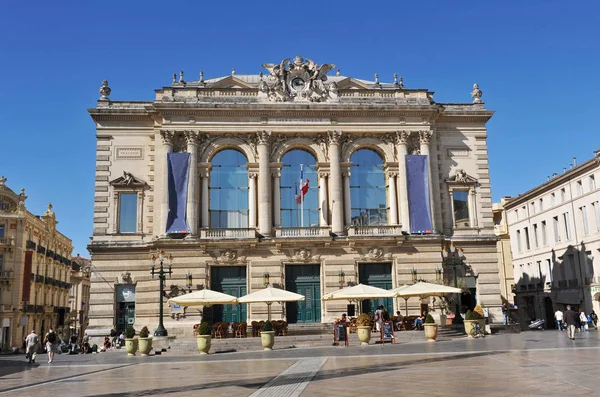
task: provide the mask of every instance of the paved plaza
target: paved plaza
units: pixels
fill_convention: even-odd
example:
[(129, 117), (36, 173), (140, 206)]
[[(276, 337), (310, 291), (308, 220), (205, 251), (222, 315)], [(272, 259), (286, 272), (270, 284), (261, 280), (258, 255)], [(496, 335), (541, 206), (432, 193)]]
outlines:
[(577, 335), (576, 341), (570, 341), (565, 332), (540, 331), (490, 336), (484, 339), (462, 339), (432, 343), (414, 343), (345, 347), (287, 348), (266, 352), (247, 352), (220, 354), (176, 356), (170, 353), (151, 357), (128, 357), (123, 350), (90, 355), (57, 355), (53, 364), (48, 364), (40, 354), (36, 364), (28, 365), (22, 356), (0, 356), (0, 396), (60, 395), (65, 396), (274, 396), (341, 396), (364, 395), (449, 396), (471, 394), (483, 396), (567, 396), (598, 395), (600, 388), (600, 332), (593, 331)]

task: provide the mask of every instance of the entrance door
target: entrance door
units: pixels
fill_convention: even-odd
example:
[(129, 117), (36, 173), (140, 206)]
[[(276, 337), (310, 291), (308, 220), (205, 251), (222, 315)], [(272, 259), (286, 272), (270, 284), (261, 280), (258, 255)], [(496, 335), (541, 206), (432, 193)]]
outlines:
[[(222, 292), (236, 297), (240, 297), (247, 294), (246, 270), (246, 266), (230, 266), (226, 267), (211, 267), (211, 289), (215, 291)], [(212, 318), (213, 322), (227, 322), (229, 323), (246, 321), (247, 315), (247, 304), (239, 304), (235, 305), (214, 305), (212, 312)]]
[[(359, 264), (359, 283), (388, 290), (392, 289), (391, 263), (370, 263), (366, 264)], [(393, 298), (381, 298), (374, 300), (364, 300), (362, 306), (362, 312), (367, 313), (372, 312), (373, 314), (379, 305), (383, 305), (390, 316), (393, 315)]]
[(546, 329), (554, 328), (558, 328), (554, 318), (554, 313), (552, 300), (549, 296), (544, 299), (545, 312), (546, 320), (546, 326), (545, 324)]
[(288, 323), (312, 323), (321, 322), (321, 308), (320, 275), (320, 265), (287, 265), (285, 269), (286, 274), (285, 279), (286, 290), (300, 294), (305, 296), (305, 300), (296, 302), (286, 302), (286, 317)]
[(126, 329), (130, 325), (134, 326), (135, 318), (135, 286), (123, 284), (121, 285), (117, 285), (116, 292), (116, 329), (117, 333), (120, 333)]

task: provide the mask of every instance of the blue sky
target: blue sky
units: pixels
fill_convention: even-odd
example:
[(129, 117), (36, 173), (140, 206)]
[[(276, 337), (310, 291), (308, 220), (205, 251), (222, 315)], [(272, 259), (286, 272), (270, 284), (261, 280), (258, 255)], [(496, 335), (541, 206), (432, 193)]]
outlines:
[(58, 229), (74, 240), (74, 253), (85, 254), (92, 231), (95, 149), (95, 129), (86, 109), (95, 106), (101, 81), (108, 78), (114, 100), (152, 100), (155, 88), (170, 84), (172, 74), (183, 69), (190, 80), (203, 70), (206, 78), (228, 74), (234, 66), (240, 74), (261, 72), (261, 64), (299, 55), (324, 63), (335, 63), (343, 74), (370, 80), (376, 72), (382, 81), (391, 81), (394, 73), (401, 75), (407, 88), (430, 88), (438, 102), (469, 102), (473, 82), (479, 83), (487, 107), (497, 112), (488, 124), (490, 169), (494, 202), (504, 195), (517, 195), (546, 180), (546, 176), (568, 167), (575, 155), (581, 163), (600, 147), (594, 115), (598, 113), (594, 95), (599, 91), (600, 51), (600, 3), (591, 1), (483, 1), (297, 2), (212, 2), (104, 1), (100, 2), (3, 0), (0, 4), (0, 80), (0, 130), (2, 139), (0, 169), (14, 191), (26, 187), (28, 210), (41, 214), (51, 200), (59, 222)]

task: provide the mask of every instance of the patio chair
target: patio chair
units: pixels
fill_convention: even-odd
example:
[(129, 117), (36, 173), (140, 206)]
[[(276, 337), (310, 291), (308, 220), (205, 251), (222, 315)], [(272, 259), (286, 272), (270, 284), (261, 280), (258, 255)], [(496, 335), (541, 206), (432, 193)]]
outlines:
[(226, 338), (228, 333), (229, 324), (225, 322), (222, 323), (221, 322), (217, 329), (215, 334), (215, 338), (219, 339), (220, 338)]
[(255, 337), (259, 336), (260, 335), (259, 330), (260, 330), (259, 325), (260, 324), (256, 321), (252, 321), (251, 323), (252, 331), (252, 336)]
[(238, 338), (246, 338), (247, 336), (247, 323), (245, 322), (239, 322), (241, 323), (237, 323), (237, 327), (235, 329), (235, 337)]

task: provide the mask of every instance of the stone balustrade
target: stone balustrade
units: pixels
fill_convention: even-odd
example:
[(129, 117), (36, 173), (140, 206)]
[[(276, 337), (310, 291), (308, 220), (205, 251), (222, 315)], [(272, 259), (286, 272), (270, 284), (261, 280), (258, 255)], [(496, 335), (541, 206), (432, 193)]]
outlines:
[(401, 226), (385, 225), (381, 225), (379, 226), (352, 226), (348, 228), (348, 236), (367, 236), (390, 235), (397, 235), (401, 234)]
[(280, 228), (276, 229), (276, 237), (314, 237), (329, 236), (329, 227), (292, 227), (290, 228)]

